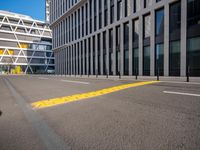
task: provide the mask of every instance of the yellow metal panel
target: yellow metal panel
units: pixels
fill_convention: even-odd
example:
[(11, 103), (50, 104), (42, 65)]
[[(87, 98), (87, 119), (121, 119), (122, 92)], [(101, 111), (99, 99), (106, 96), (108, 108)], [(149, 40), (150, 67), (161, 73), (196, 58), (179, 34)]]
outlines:
[(4, 50), (0, 49), (0, 55), (3, 55)]

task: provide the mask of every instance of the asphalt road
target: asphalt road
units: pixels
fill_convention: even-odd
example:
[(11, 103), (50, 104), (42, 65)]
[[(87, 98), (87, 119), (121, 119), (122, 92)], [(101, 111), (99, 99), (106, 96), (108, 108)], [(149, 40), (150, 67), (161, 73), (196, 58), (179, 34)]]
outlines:
[(3, 113), (0, 117), (0, 150), (65, 150), (69, 149), (76, 150), (200, 150), (200, 84), (189, 84), (174, 82), (162, 82), (139, 86), (129, 88), (99, 96), (44, 108), (38, 109), (33, 108), (31, 104), (45, 100), (69, 96), (76, 94), (86, 93), (117, 86), (140, 82), (140, 81), (103, 79), (90, 79), (50, 76), (0, 76), (0, 109)]

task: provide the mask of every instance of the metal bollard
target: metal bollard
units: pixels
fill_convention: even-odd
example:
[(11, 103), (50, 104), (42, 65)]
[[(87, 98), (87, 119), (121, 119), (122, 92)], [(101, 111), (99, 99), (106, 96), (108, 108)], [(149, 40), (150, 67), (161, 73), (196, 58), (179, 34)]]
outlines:
[(187, 70), (187, 82), (190, 82), (190, 78), (189, 80), (190, 76), (189, 78), (190, 74), (190, 67), (188, 65)]

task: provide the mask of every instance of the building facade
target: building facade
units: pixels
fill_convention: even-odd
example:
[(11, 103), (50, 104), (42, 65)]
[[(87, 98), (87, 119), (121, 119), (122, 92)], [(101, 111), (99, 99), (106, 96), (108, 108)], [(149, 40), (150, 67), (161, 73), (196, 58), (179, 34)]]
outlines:
[(50, 0), (45, 0), (45, 19), (46, 23), (49, 23), (50, 19)]
[(162, 76), (186, 76), (187, 72), (191, 76), (200, 76), (200, 0), (51, 0), (50, 9), (50, 22), (53, 33), (53, 49), (55, 53), (55, 58), (56, 74), (85, 75), (129, 75), (154, 76), (158, 74)]
[(50, 70), (54, 70), (54, 55), (52, 49), (52, 33), (50, 29), (48, 24), (37, 20), (32, 19), (31, 17), (19, 14), (9, 12), (5, 11), (0, 11), (0, 72), (15, 73), (44, 73)]

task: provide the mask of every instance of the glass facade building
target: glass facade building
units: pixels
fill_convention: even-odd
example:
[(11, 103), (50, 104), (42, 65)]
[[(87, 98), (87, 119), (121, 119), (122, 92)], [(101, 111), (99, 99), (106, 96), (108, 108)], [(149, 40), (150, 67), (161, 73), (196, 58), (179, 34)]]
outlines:
[(50, 22), (53, 33), (53, 49), (55, 53), (56, 74), (106, 75), (118, 75), (131, 76), (135, 75), (148, 76), (154, 76), (158, 74), (161, 76), (185, 76), (189, 72), (191, 76), (200, 76), (200, 1), (198, 0), (111, 0), (51, 0), (50, 5)]

